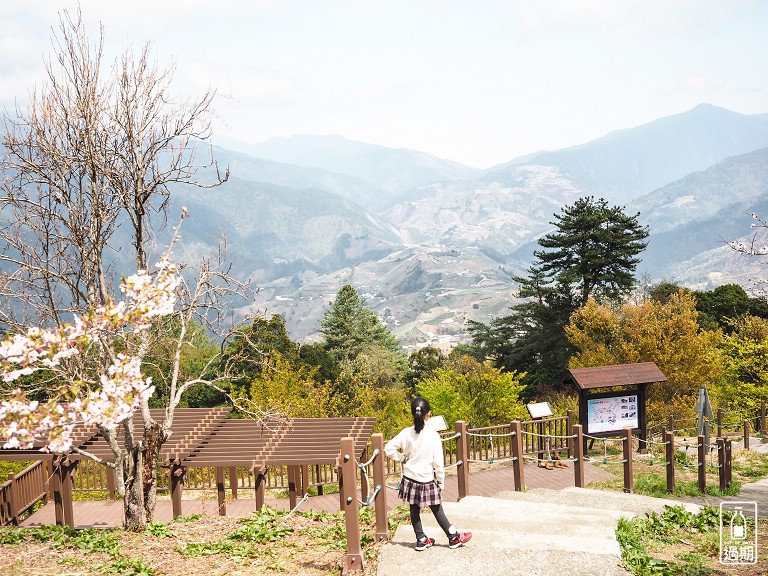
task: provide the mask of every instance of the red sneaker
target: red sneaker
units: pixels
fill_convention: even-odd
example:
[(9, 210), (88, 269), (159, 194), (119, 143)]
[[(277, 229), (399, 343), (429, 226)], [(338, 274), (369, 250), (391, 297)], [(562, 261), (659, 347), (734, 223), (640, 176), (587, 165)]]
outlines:
[(457, 548), (461, 546), (472, 538), (472, 532), (458, 532), (449, 538), (449, 548), (453, 549)]
[(415, 551), (422, 551), (429, 547), (433, 546), (435, 543), (435, 539), (427, 537), (417, 541), (415, 547)]

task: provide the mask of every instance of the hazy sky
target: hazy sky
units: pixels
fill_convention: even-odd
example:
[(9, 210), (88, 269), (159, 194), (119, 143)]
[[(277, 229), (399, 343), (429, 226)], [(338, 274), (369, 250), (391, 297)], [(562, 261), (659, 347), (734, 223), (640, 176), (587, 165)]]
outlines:
[[(245, 0), (138, 0), (110, 2), (83, 0), (81, 4), (88, 29), (96, 33), (100, 21), (104, 25), (110, 63), (123, 47), (151, 41), (161, 64), (176, 63), (175, 89), (187, 98), (198, 95), (209, 86), (217, 89), (215, 133), (251, 143), (294, 134), (334, 134), (375, 144), (415, 149), (483, 168), (539, 149), (556, 149), (589, 141), (615, 129), (633, 127), (707, 102), (746, 114), (768, 112), (768, 2), (757, 0), (438, 0), (335, 1)], [(42, 79), (42, 56), (51, 51), (50, 36), (61, 9), (77, 7), (76, 1), (0, 2), (0, 103), (6, 106), (27, 98), (29, 88)]]

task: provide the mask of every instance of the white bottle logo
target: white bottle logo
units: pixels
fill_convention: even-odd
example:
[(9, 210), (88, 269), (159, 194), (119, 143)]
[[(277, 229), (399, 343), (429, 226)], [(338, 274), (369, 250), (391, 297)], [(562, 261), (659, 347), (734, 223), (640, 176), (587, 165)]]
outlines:
[(730, 522), (730, 526), (731, 538), (734, 540), (744, 540), (747, 536), (747, 523), (741, 507), (735, 507), (736, 512), (733, 515)]

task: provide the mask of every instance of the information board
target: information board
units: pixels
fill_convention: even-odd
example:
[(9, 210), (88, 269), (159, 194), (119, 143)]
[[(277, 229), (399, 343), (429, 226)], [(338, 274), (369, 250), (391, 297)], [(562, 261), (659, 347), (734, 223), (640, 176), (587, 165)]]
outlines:
[(634, 394), (587, 399), (587, 406), (588, 433), (619, 431), (627, 427), (635, 429), (639, 427), (638, 414), (638, 395)]

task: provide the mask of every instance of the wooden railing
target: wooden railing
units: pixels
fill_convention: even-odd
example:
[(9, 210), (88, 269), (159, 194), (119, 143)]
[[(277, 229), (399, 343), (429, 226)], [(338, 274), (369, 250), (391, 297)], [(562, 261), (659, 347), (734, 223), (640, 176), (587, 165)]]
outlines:
[(18, 525), (21, 516), (30, 511), (38, 501), (47, 502), (47, 474), (45, 462), (37, 461), (18, 474), (10, 473), (8, 477), (8, 481), (0, 485), (0, 525), (14, 524)]

